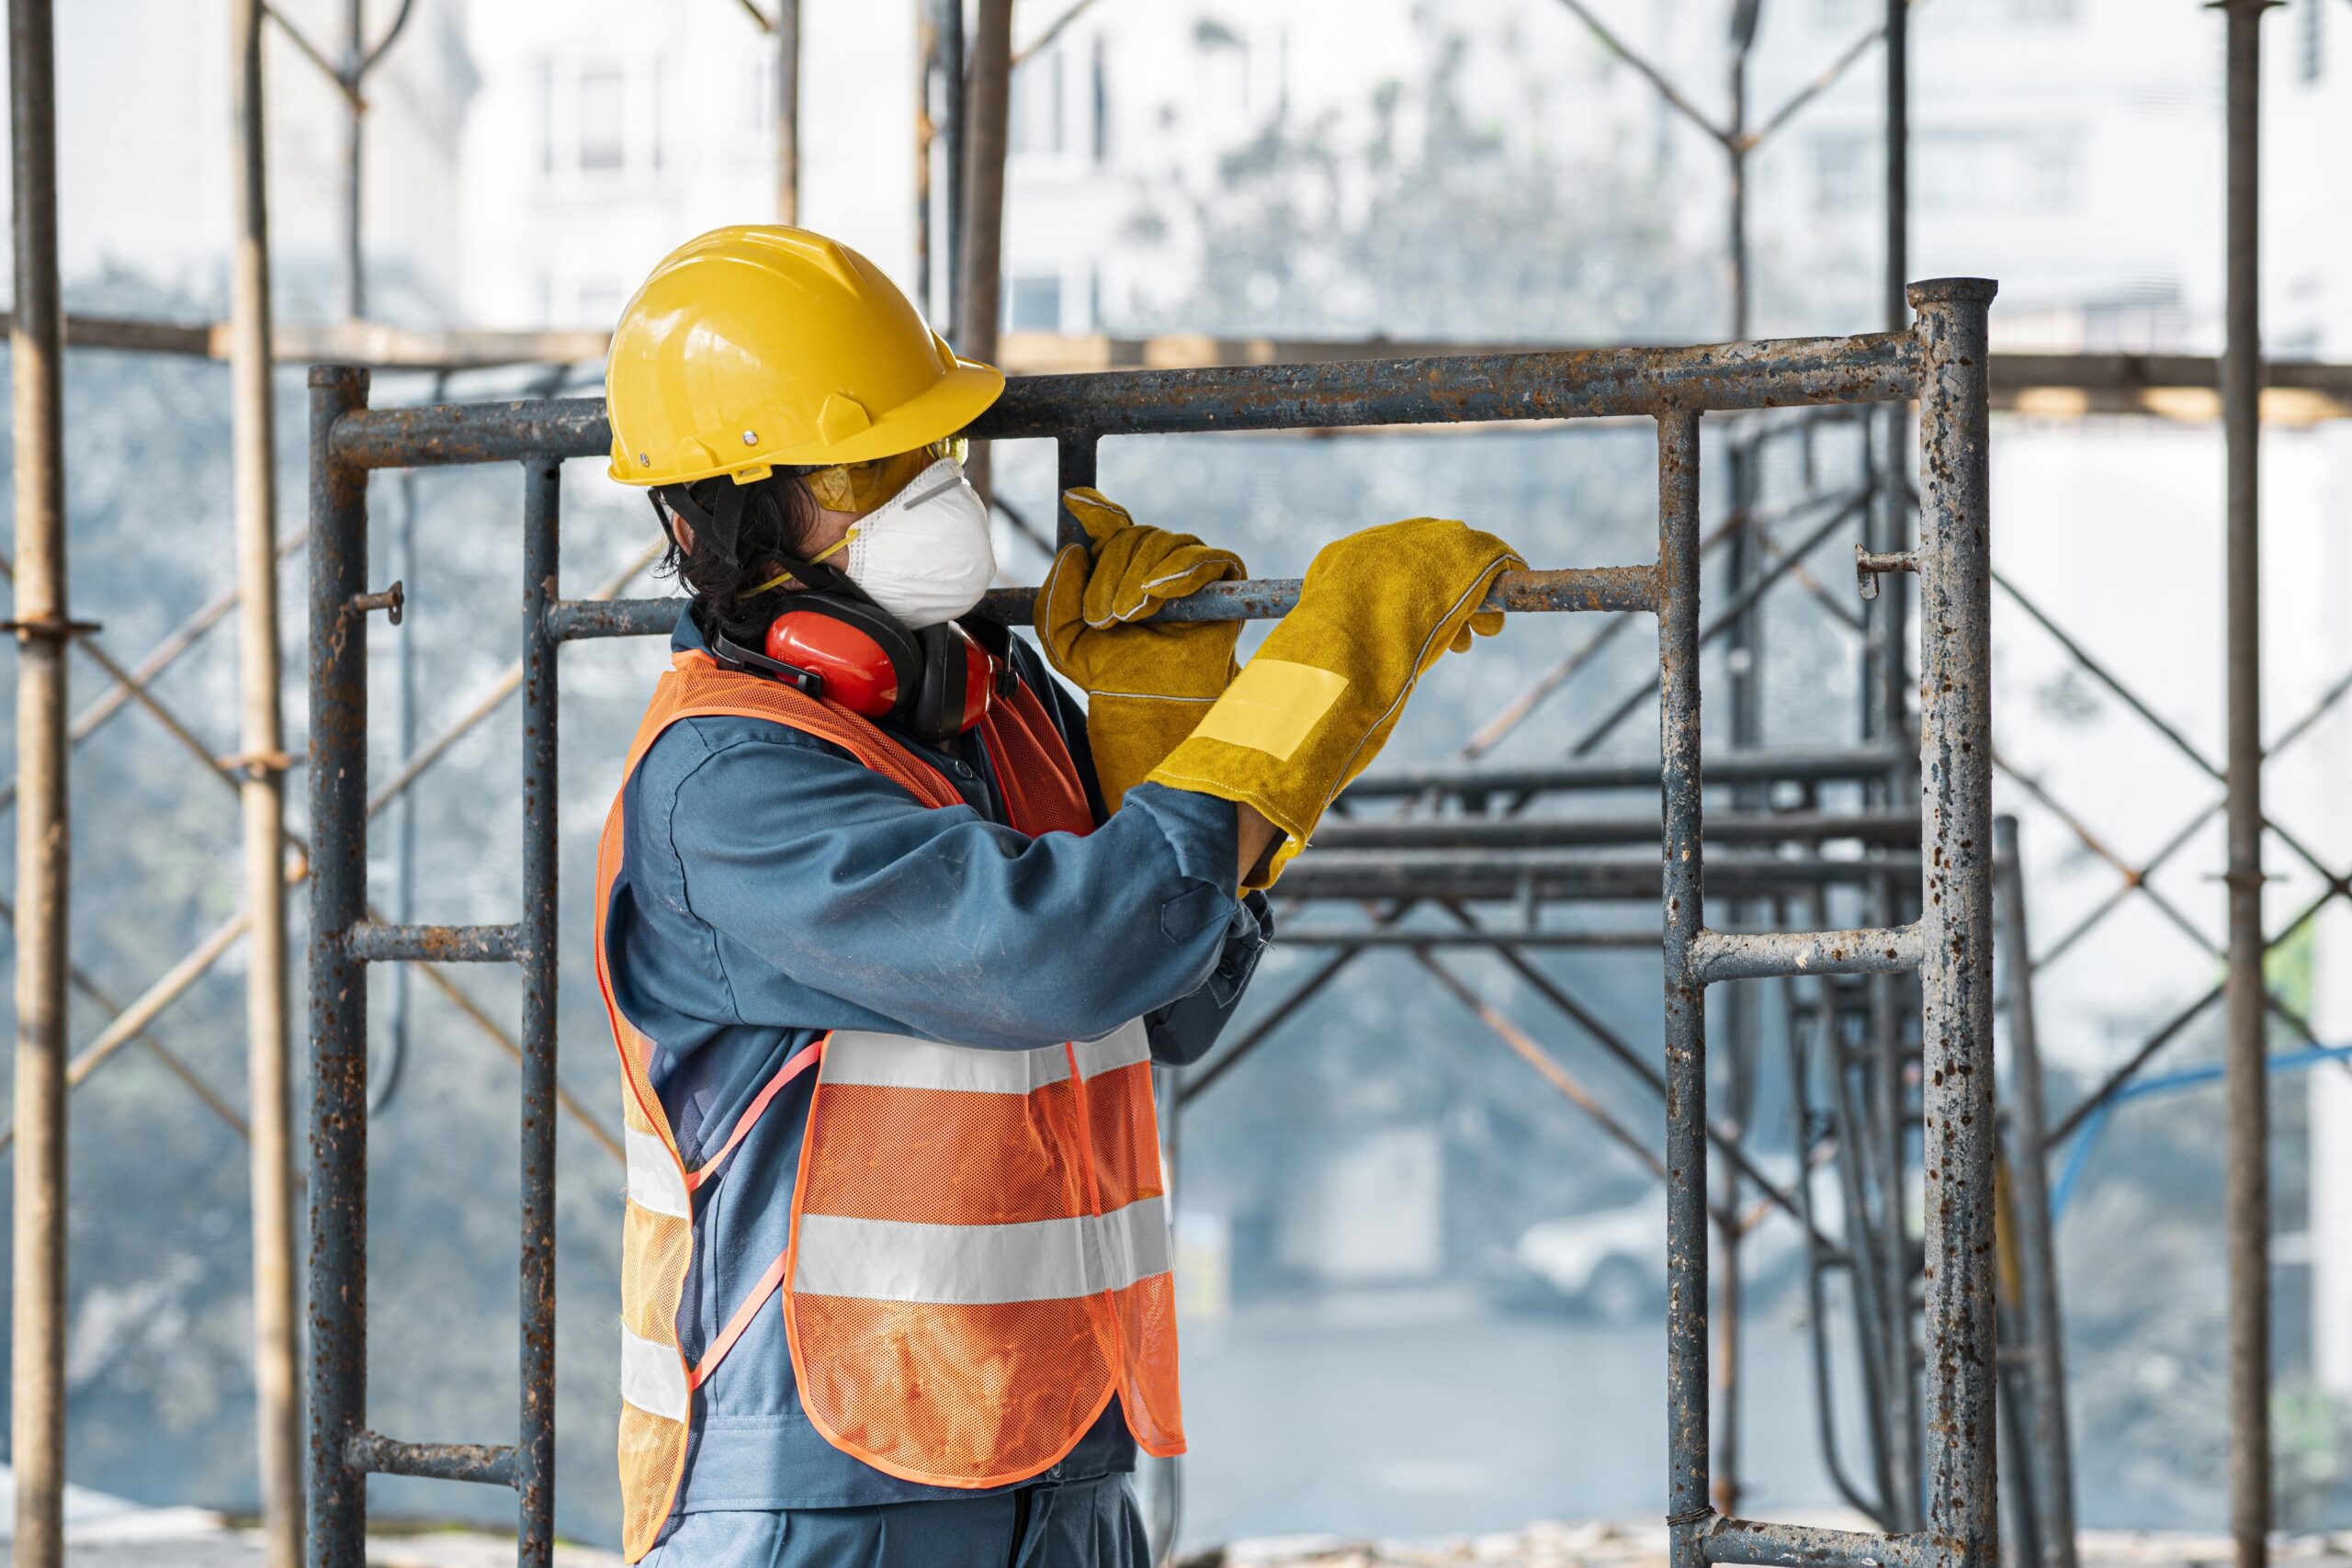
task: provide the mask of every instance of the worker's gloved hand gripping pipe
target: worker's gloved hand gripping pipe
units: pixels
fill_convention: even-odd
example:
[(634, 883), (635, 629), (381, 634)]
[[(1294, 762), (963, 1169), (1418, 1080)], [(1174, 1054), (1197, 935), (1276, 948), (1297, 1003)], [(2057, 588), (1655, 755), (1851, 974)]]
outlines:
[(1286, 836), (1269, 859), (1244, 879), (1245, 887), (1268, 886), (1303, 847), (1331, 800), (1374, 760), (1393, 728), (1418, 679), (1447, 650), (1467, 650), (1473, 637), (1500, 630), (1503, 613), (1478, 609), (1499, 574), (1526, 565), (1507, 543), (1459, 522), (1421, 518), (1366, 529), (1323, 547), (1308, 569), (1298, 602), (1191, 733), (1148, 775), (1149, 781), (1250, 805)]
[(1040, 594), (1035, 620), (1046, 655), (1054, 669), (1089, 694), (1089, 743), (1104, 807), (1115, 811), (1128, 788), (1142, 781), (1196, 726), (1234, 679), (1238, 621), (1143, 624), (1165, 604), (1215, 581), (1247, 576), (1238, 555), (1205, 546), (1194, 536), (1136, 525), (1128, 512), (1090, 487), (1064, 491), (1063, 502), (1092, 542), (1060, 550)]

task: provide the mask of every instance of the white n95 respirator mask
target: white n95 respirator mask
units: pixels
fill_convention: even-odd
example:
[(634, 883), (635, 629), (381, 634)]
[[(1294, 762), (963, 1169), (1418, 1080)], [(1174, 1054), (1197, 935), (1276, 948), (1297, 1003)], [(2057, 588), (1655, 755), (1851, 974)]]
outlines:
[(829, 558), (874, 602), (911, 631), (954, 620), (974, 609), (996, 573), (988, 508), (956, 461), (944, 457), (922, 470), (887, 503), (860, 518), (842, 540), (812, 559), (821, 562)]

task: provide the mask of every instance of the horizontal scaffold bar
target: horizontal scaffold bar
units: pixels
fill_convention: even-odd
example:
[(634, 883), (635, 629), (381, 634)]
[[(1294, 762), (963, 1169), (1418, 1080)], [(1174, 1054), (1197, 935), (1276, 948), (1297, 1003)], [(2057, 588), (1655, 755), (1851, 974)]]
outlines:
[(1703, 1561), (1709, 1563), (1772, 1565), (1776, 1568), (1959, 1568), (1963, 1555), (1949, 1544), (1927, 1534), (1886, 1535), (1719, 1517), (1704, 1528), (1699, 1539)]
[[(1316, 831), (1317, 851), (1348, 849), (1497, 849), (1571, 847), (1582, 845), (1656, 843), (1662, 834), (1659, 818), (1651, 816), (1613, 818), (1463, 817), (1390, 820), (1361, 818), (1326, 821)], [(1702, 834), (1708, 843), (1813, 843), (1853, 840), (1877, 844), (1917, 846), (1921, 835), (1917, 813), (1883, 812), (1827, 813), (1793, 811), (1782, 813), (1720, 813), (1706, 818)]]
[[(1660, 862), (1656, 856), (1599, 855), (1569, 851), (1429, 851), (1310, 850), (1294, 863), (1277, 886), (1284, 896), (1352, 898), (1438, 897), (1486, 900), (1558, 897), (1655, 901), (1660, 894)], [(1759, 896), (1822, 886), (1867, 886), (1888, 878), (1917, 884), (1920, 864), (1917, 853), (1904, 852), (1866, 860), (1749, 854), (1709, 856), (1703, 873), (1709, 893)]]
[[(1677, 408), (1726, 410), (1896, 400), (1917, 394), (1920, 363), (1917, 341), (1909, 333), (1848, 337), (1757, 341), (1695, 347), (1589, 349), (1189, 369), (1152, 369), (1014, 378), (969, 434), (986, 439), (1043, 438), (1086, 432), (1100, 434), (1332, 428), (1639, 415)], [(612, 441), (602, 399), (571, 399), (357, 411), (337, 419), (331, 439), (335, 458), (365, 468), (606, 456)]]
[(347, 929), (344, 942), (350, 956), (362, 962), (426, 961), (431, 962), (510, 962), (520, 958), (523, 949), (519, 925), (456, 926), (452, 925), (396, 925), (363, 920)]
[(1643, 950), (1657, 953), (1662, 944), (1658, 930), (1529, 930), (1522, 926), (1461, 930), (1283, 926), (1279, 930), (1279, 942), (1285, 948), (1355, 947), (1383, 949), (1500, 948)]
[[(1505, 573), (1485, 604), (1487, 608), (1517, 612), (1645, 612), (1655, 610), (1655, 576), (1650, 567), (1606, 567)], [(674, 627), (686, 602), (679, 598), (560, 601), (548, 610), (549, 635), (559, 641), (667, 634)], [(1173, 621), (1276, 619), (1296, 605), (1302, 583), (1295, 578), (1216, 582), (1167, 606), (1149, 619)], [(1036, 588), (990, 590), (979, 609), (1009, 625), (1033, 625)]]
[(345, 1449), (345, 1463), (356, 1474), (391, 1474), (511, 1486), (514, 1485), (516, 1453), (514, 1446), (402, 1442), (368, 1430), (353, 1434)]
[[(1511, 795), (1558, 791), (1657, 790), (1661, 773), (1657, 761), (1582, 762), (1495, 767), (1485, 765), (1408, 765), (1387, 768), (1351, 783), (1341, 798), (1351, 801), (1438, 794), (1452, 795)], [(1710, 784), (1808, 783), (1879, 780), (1917, 757), (1913, 751), (1866, 748), (1825, 750), (1744, 750), (1708, 754), (1703, 762), (1703, 781)]]
[(1809, 932), (1735, 933), (1702, 930), (1692, 942), (1688, 961), (1692, 976), (1701, 984), (1736, 979), (1812, 975), (1907, 973), (1918, 968), (1921, 953), (1921, 935), (1916, 924), (1901, 927)]

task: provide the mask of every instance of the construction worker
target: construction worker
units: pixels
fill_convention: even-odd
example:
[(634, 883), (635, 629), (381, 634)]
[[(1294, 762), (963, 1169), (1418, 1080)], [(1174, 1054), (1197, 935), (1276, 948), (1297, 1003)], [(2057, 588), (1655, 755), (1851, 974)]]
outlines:
[[(1500, 622), (1478, 605), (1515, 556), (1491, 536), (1429, 519), (1367, 531), (1322, 553), (1295, 610), (1237, 679), (1235, 623), (1145, 624), (1163, 602), (1244, 570), (1233, 553), (1144, 525), (1091, 490), (1067, 497), (1090, 538), (1059, 556), (1035, 613), (1045, 658), (975, 608), (995, 572), (986, 508), (961, 474), (959, 433), (1000, 395), (1001, 373), (956, 357), (879, 270), (846, 246), (794, 228), (726, 228), (664, 259), (624, 311), (607, 363), (613, 479), (650, 489), (691, 601), (635, 743), (600, 846), (595, 958), (628, 1085), (620, 1461), (627, 1559), (696, 1564), (1145, 1565), (1134, 1454), (1182, 1452), (1173, 1304), (1150, 1066), (1200, 1058), (1239, 999), (1271, 930), (1262, 890), (1385, 737), (1416, 678), (1441, 653)], [(1090, 696), (1091, 714), (1046, 672), (1046, 661)]]

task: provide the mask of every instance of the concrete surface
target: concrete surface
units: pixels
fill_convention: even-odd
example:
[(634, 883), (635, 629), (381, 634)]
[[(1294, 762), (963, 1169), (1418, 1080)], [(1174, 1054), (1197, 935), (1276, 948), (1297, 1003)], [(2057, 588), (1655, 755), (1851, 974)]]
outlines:
[[(1665, 1568), (1668, 1536), (1663, 1525), (1598, 1522), (1572, 1525), (1545, 1521), (1517, 1530), (1414, 1542), (1383, 1542), (1297, 1537), (1245, 1541), (1182, 1558), (1179, 1568)], [(2227, 1568), (2235, 1561), (2232, 1539), (2222, 1533), (2091, 1531), (2079, 1537), (2083, 1568)], [(2305, 1568), (2352, 1566), (2352, 1533), (2273, 1537), (2270, 1562)], [(1800, 1511), (1782, 1517), (1782, 1521), (1854, 1529), (1867, 1527), (1854, 1516)]]

